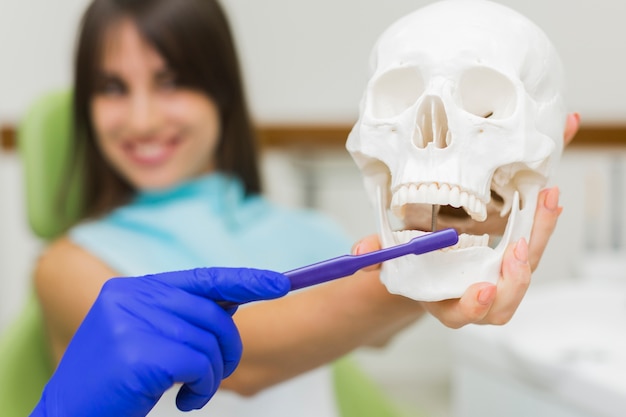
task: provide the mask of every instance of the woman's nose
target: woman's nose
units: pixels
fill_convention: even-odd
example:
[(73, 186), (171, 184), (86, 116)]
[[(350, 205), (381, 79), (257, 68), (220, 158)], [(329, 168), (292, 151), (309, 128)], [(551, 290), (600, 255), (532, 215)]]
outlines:
[(158, 126), (158, 106), (155, 98), (148, 93), (137, 93), (132, 96), (129, 117), (130, 123), (130, 127), (134, 135), (141, 136), (149, 135), (155, 132)]

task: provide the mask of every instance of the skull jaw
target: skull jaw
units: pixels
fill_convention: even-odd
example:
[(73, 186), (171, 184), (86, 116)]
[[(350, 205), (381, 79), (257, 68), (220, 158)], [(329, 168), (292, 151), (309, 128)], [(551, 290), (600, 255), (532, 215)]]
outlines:
[[(528, 241), (533, 224), (539, 185), (526, 188), (524, 195), (525, 207), (519, 208), (519, 192), (515, 193), (512, 209), (507, 226), (499, 243), (495, 248), (482, 246), (459, 249), (444, 249), (420, 255), (411, 255), (385, 262), (382, 267), (380, 279), (390, 293), (404, 296), (419, 301), (431, 302), (461, 297), (468, 287), (475, 283), (484, 282), (495, 284), (499, 281), (503, 256), (510, 244), (524, 238)], [(383, 247), (389, 247), (397, 244), (389, 228), (383, 207), (382, 190), (378, 188), (379, 226)]]
[(388, 261), (383, 264), (381, 272), (381, 281), (390, 293), (404, 296), (416, 300), (429, 302), (455, 298), (460, 298), (467, 288), (478, 281), (496, 283), (500, 274), (501, 256), (496, 250), (486, 247), (477, 247), (445, 252), (441, 251), (432, 252), (420, 255), (413, 255)]

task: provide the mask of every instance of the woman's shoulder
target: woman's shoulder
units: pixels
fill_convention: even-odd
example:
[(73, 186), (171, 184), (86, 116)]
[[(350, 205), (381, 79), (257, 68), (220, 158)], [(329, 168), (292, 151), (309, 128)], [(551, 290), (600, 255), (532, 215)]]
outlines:
[(112, 271), (103, 263), (97, 258), (76, 244), (67, 236), (62, 236), (51, 243), (44, 249), (36, 264), (35, 273), (35, 283), (38, 289), (44, 287), (53, 286), (65, 283), (69, 284), (76, 279), (82, 279), (103, 276), (112, 277)]
[(72, 242), (69, 236), (65, 235), (53, 241), (45, 247), (37, 262), (37, 270), (43, 269), (46, 270), (54, 270), (60, 266), (63, 267), (64, 265), (73, 263), (74, 261), (78, 261), (87, 254), (84, 250)]

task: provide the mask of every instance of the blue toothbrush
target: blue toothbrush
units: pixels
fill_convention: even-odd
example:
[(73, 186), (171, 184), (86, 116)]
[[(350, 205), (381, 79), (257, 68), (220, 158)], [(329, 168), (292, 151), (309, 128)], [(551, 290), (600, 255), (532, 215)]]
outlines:
[[(454, 245), (458, 242), (458, 235), (455, 229), (447, 228), (414, 238), (407, 243), (360, 255), (344, 255), (285, 272), (291, 283), (291, 291), (315, 285), (351, 275), (363, 268), (395, 258), (411, 254), (417, 255)], [(217, 302), (225, 308), (237, 307), (238, 303), (228, 302)]]

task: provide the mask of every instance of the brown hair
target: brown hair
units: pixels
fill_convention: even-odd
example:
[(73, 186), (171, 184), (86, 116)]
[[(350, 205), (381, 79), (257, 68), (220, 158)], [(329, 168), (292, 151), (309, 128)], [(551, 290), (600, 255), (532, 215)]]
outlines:
[(239, 65), (234, 43), (226, 16), (216, 0), (93, 0), (82, 18), (75, 59), (74, 92), (73, 100), (75, 153), (72, 174), (80, 176), (80, 187), (82, 191), (82, 218), (101, 215), (129, 201), (135, 191), (130, 184), (110, 167), (98, 149), (90, 114), (91, 100), (97, 89), (97, 76), (102, 58), (104, 40), (107, 30), (123, 18), (131, 18), (143, 36), (163, 57), (175, 74), (180, 84), (204, 92), (214, 100), (220, 112), (221, 136), (217, 151), (216, 160), (220, 171), (237, 176), (242, 180), (246, 194), (259, 193), (261, 188), (257, 162), (256, 141), (245, 99)]

